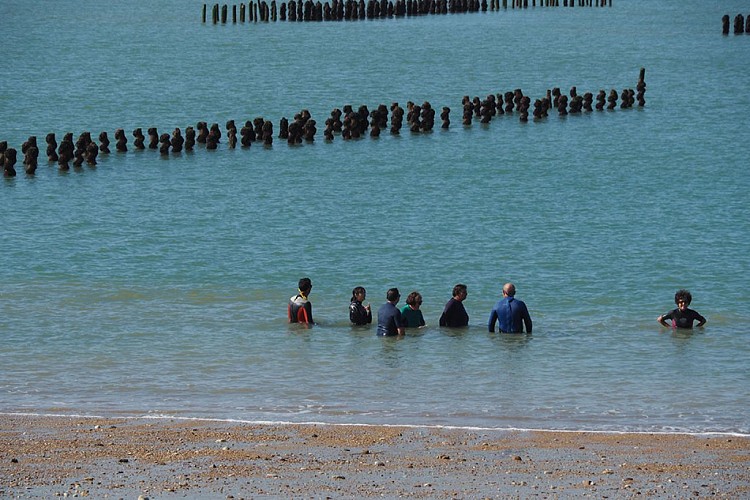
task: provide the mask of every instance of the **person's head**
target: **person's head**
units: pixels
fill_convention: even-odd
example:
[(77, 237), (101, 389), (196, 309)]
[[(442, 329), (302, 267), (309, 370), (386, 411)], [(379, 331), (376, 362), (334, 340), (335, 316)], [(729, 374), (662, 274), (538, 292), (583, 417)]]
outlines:
[(691, 293), (685, 289), (681, 289), (676, 292), (674, 297), (675, 303), (679, 308), (683, 310), (687, 308), (690, 304), (692, 300)]
[(305, 277), (300, 279), (298, 283), (298, 287), (300, 294), (306, 297), (308, 296), (310, 292), (312, 287), (312, 283), (310, 278)]
[(453, 289), (452, 294), (453, 298), (459, 301), (463, 301), (467, 295), (467, 286), (464, 284), (456, 284)]
[(398, 289), (399, 288), (392, 288), (387, 291), (387, 296), (386, 294), (387, 301), (392, 303), (394, 304), (398, 302), (400, 298), (400, 293)]
[(366, 291), (364, 287), (360, 286), (356, 287), (352, 290), (352, 301), (356, 300), (360, 302), (362, 302), (366, 297)]
[(422, 303), (422, 297), (420, 293), (416, 291), (412, 291), (408, 296), (406, 300), (406, 304), (412, 307), (412, 309), (419, 309)]
[(506, 296), (510, 297), (514, 297), (516, 292), (515, 287), (513, 283), (506, 283), (503, 287), (503, 295)]

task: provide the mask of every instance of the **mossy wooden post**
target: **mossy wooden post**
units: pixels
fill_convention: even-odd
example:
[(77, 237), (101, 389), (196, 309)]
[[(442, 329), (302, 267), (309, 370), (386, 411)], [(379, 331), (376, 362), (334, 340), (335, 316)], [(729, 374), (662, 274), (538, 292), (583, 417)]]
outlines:
[(224, 24), (227, 22), (228, 7), (225, 3), (221, 8), (221, 23)]
[(507, 0), (503, 0), (503, 9), (507, 9)]
[(233, 4), (232, 9), (232, 21), (235, 25), (237, 22), (237, 8), (236, 4)]
[(744, 28), (745, 20), (743, 15), (741, 14), (737, 14), (734, 20), (734, 34), (743, 34), (744, 32)]
[(215, 3), (212, 9), (212, 18), (213, 24), (217, 24), (219, 20), (219, 5)]
[(278, 21), (277, 20), (277, 5), (275, 0), (271, 1), (271, 20), (274, 22)]
[(205, 23), (206, 23), (207, 13), (207, 5), (205, 4), (203, 4), (202, 13), (202, 22)]
[(241, 3), (240, 6), (240, 22), (243, 23), (245, 22), (246, 14), (246, 7), (244, 3)]
[(248, 4), (248, 22), (254, 22), (254, 12), (253, 14), (254, 2), (252, 1), (251, 0)]

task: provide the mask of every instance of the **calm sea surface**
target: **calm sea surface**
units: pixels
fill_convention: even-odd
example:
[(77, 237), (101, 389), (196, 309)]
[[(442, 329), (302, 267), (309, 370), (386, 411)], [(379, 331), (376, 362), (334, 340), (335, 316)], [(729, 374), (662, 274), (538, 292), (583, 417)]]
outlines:
[[(746, 2), (615, 0), (612, 8), (547, 8), (372, 21), (217, 25), (200, 23), (201, 1), (5, 0), (0, 2), (3, 48), (0, 75), (0, 137), (18, 150), (30, 134), (39, 137), (41, 162), (35, 177), (26, 177), (19, 159), (17, 178), (0, 180), (0, 412), (168, 416), (274, 421), (475, 426), (510, 428), (750, 433), (750, 315), (747, 298), (750, 269), (750, 183), (748, 153), (750, 127), (750, 35), (721, 35), (721, 16), (750, 13)], [(198, 149), (164, 158), (154, 151), (133, 151), (130, 130), (155, 126), (162, 132), (190, 125), (265, 117), (275, 124), (307, 108), (319, 124), (316, 142), (292, 147), (277, 138), (272, 147)], [(587, 91), (635, 88), (640, 68), (646, 67), (646, 107), (519, 122), (517, 115), (497, 117), (488, 125), (461, 126), (461, 98), (520, 89), (533, 100), (554, 87)], [(450, 129), (428, 133), (323, 142), (324, 122), (333, 108), (410, 101), (452, 108)], [(391, 286), (422, 292), (427, 327), (398, 339), (376, 337), (374, 329), (349, 326), (347, 308), (352, 287), (363, 284), (375, 309)], [(128, 131), (130, 152), (99, 157), (99, 165), (61, 172), (45, 158), (44, 135), (108, 131), (111, 139), (117, 127)], [(514, 281), (534, 320), (533, 336), (489, 334), (485, 323), (505, 281)], [(682, 286), (693, 291), (693, 307), (709, 319), (705, 329), (676, 332), (659, 327), (655, 317), (673, 308), (673, 293)], [(287, 325), (286, 302), (301, 275), (313, 278), (314, 329)], [(468, 284), (469, 329), (438, 328), (438, 316), (457, 282)]]

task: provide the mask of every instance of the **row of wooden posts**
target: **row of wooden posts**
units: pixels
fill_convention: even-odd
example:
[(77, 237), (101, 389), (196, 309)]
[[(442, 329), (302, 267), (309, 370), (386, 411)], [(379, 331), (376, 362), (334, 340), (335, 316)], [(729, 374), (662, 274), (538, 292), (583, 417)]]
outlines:
[[(734, 19), (734, 34), (741, 34), (745, 33), (750, 34), (750, 13), (746, 18), (741, 14), (737, 14)], [(722, 30), (724, 35), (729, 34), (730, 28), (730, 16), (725, 14), (722, 18)]]
[[(511, 9), (537, 7), (537, 0), (488, 0), (466, 0), (396, 0), (395, 4), (390, 0), (332, 0), (332, 3), (308, 0), (291, 0), (287, 3), (279, 2), (280, 6), (273, 0), (269, 3), (263, 0), (246, 4), (232, 5), (231, 22), (251, 22), (286, 21), (316, 21), (370, 19), (378, 18), (412, 16), (428, 14), (440, 14), (474, 12), (493, 10), (508, 9), (509, 3)], [(612, 6), (612, 0), (562, 0), (562, 7), (599, 7)], [(229, 19), (229, 5), (214, 4), (211, 10), (212, 24), (227, 23)], [(561, 7), (561, 0), (538, 0), (540, 7)], [(207, 4), (203, 4), (202, 13), (202, 22), (207, 23), (208, 9)]]
[[(641, 68), (636, 89), (623, 89), (620, 95), (614, 88), (608, 94), (601, 89), (596, 96), (590, 92), (579, 94), (576, 87), (571, 88), (568, 96), (556, 88), (548, 90), (545, 97), (533, 101), (520, 90), (488, 95), (485, 99), (464, 97), (462, 101), (462, 126), (470, 126), (474, 120), (487, 125), (497, 116), (516, 114), (521, 122), (527, 122), (531, 113), (535, 120), (544, 120), (551, 112), (561, 116), (615, 109), (619, 100), (621, 109), (645, 105), (645, 68)], [(335, 108), (325, 121), (324, 138), (328, 143), (338, 136), (345, 140), (360, 138), (366, 134), (376, 137), (389, 128), (388, 119), (390, 114), (390, 135), (399, 135), (404, 124), (411, 133), (429, 133), (435, 125), (436, 111), (427, 101), (420, 105), (409, 101), (404, 111), (396, 101), (387, 108), (383, 103), (371, 111), (364, 105), (355, 110), (351, 105)], [(210, 126), (205, 122), (200, 122), (194, 127), (176, 128), (170, 133), (159, 133), (156, 128), (148, 128), (145, 135), (140, 127), (132, 131), (133, 143), (128, 147), (128, 135), (122, 128), (114, 132), (114, 151), (124, 154), (131, 147), (136, 150), (159, 150), (162, 156), (192, 151), (197, 144), (208, 150), (216, 150), (223, 135), (217, 122)], [(51, 163), (57, 162), (61, 171), (69, 170), (71, 161), (74, 168), (85, 164), (96, 166), (98, 154), (109, 154), (111, 142), (106, 130), (98, 135), (99, 144), (86, 130), (74, 141), (73, 133), (67, 132), (59, 145), (54, 132), (45, 136), (47, 161)], [(274, 124), (261, 116), (238, 125), (231, 119), (226, 124), (225, 138), (229, 148), (236, 148), (238, 141), (241, 147), (246, 148), (257, 142), (269, 147), (274, 143)], [(279, 121), (278, 137), (291, 145), (314, 141), (317, 131), (316, 122), (307, 110), (303, 110), (290, 121), (285, 116)], [(27, 175), (34, 175), (38, 165), (40, 149), (36, 136), (31, 136), (21, 146), (22, 164)], [(0, 161), (4, 177), (14, 177), (19, 154), (16, 149), (8, 147), (7, 141), (0, 141)], [(450, 108), (444, 106), (439, 115), (442, 130), (450, 127)]]

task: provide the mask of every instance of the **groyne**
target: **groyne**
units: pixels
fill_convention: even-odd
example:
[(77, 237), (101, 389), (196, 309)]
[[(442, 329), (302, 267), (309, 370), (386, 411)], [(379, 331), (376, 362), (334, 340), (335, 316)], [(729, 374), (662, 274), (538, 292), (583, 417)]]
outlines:
[(329, 2), (306, 0), (292, 0), (285, 2), (259, 0), (236, 4), (213, 4), (209, 11), (208, 4), (203, 4), (201, 15), (202, 22), (206, 23), (210, 20), (212, 24), (243, 23), (287, 21), (291, 22), (312, 21), (343, 21), (408, 17), (432, 14), (445, 14), (496, 11), (511, 9), (517, 9), (563, 7), (612, 7), (612, 0), (491, 0), (420, 0), (333, 0)]
[[(750, 13), (746, 17), (741, 14), (737, 14), (734, 18), (733, 23), (733, 33), (737, 35), (745, 33), (750, 34)], [(724, 35), (728, 35), (730, 31), (730, 17), (727, 13), (722, 18), (722, 31)]]
[[(278, 135), (271, 120), (261, 117), (239, 122), (228, 120), (222, 129), (218, 123), (209, 124), (203, 120), (184, 128), (177, 127), (160, 133), (156, 127), (148, 127), (145, 135), (142, 127), (136, 127), (129, 133), (123, 128), (114, 129), (114, 154), (125, 154), (131, 150), (154, 150), (164, 157), (176, 157), (199, 148), (209, 151), (216, 150), (223, 144), (228, 148), (249, 148), (256, 143), (271, 148), (275, 138), (292, 145), (315, 142), (319, 125), (307, 109), (303, 109), (289, 120), (285, 115), (278, 120)], [(641, 68), (635, 88), (600, 90), (595, 94), (591, 92), (579, 92), (575, 85), (564, 93), (559, 87), (549, 88), (543, 96), (533, 99), (519, 88), (487, 95), (483, 98), (465, 95), (460, 100), (461, 123), (463, 127), (471, 127), (475, 121), (486, 125), (499, 118), (517, 117), (520, 123), (530, 122), (545, 123), (551, 115), (565, 116), (645, 106), (645, 68)], [(368, 135), (374, 139), (387, 132), (393, 135), (431, 133), (435, 127), (437, 112), (441, 130), (451, 127), (451, 108), (447, 106), (435, 107), (428, 101), (420, 103), (408, 100), (403, 107), (393, 100), (390, 105), (380, 104), (371, 110), (366, 104), (355, 108), (350, 104), (334, 108), (324, 122), (323, 137), (327, 143), (338, 137), (343, 140), (354, 140)], [(72, 132), (65, 132), (59, 144), (55, 132), (48, 132), (45, 137), (47, 162), (64, 171), (86, 165), (95, 166), (99, 156), (112, 154), (108, 131), (99, 132), (96, 142), (89, 131), (83, 131), (75, 138)], [(39, 147), (36, 136), (32, 135), (20, 147), (23, 169), (27, 175), (34, 175), (39, 165)], [(7, 141), (0, 141), (0, 162), (5, 177), (14, 177), (19, 156), (17, 149), (8, 146)]]

